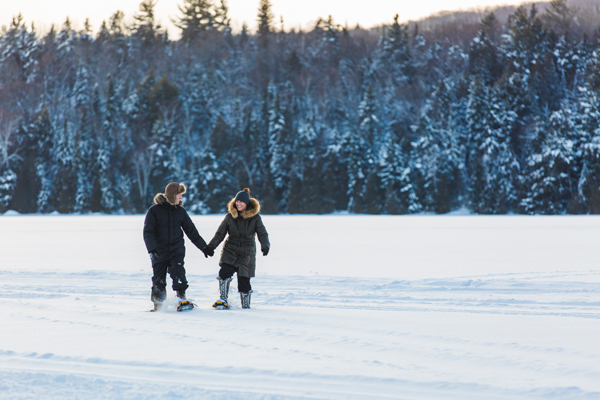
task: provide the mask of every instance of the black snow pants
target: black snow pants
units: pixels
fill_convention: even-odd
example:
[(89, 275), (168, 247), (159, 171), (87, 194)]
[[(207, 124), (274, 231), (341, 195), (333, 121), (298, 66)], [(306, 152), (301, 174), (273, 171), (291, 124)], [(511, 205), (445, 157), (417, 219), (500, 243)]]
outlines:
[[(232, 265), (224, 263), (221, 266), (219, 273), (219, 277), (222, 279), (226, 279), (232, 277), (234, 273), (238, 272), (238, 269)], [(250, 278), (248, 277), (241, 277), (238, 273), (237, 276), (238, 287), (238, 291), (242, 293), (247, 293), (251, 291)]]
[(176, 291), (185, 291), (189, 286), (186, 278), (186, 274), (184, 266), (184, 256), (176, 256), (169, 260), (164, 260), (153, 263), (152, 291), (151, 298), (153, 302), (163, 302), (166, 298), (166, 276), (168, 272), (173, 282), (172, 288)]

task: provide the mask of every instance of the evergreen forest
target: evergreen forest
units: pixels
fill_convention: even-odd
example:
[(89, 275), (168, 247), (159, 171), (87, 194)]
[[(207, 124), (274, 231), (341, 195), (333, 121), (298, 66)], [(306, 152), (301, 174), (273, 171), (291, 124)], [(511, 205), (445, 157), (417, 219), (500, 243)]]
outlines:
[(194, 214), (221, 213), (236, 192), (248, 186), (267, 214), (344, 212), (373, 214), (446, 213), (459, 209), (478, 214), (600, 214), (600, 7), (595, 2), (559, 0), (471, 12), (441, 14), (419, 22), (401, 23), (397, 14), (390, 25), (369, 28), (341, 26), (333, 17), (321, 18), (308, 30), (286, 29), (284, 21), (276, 19), (269, 0), (256, 0), (257, 31), (232, 32), (226, 0), (181, 0), (178, 15), (171, 17), (179, 32), (176, 40), (155, 21), (156, 0), (143, 0), (131, 23), (118, 10), (93, 34), (89, 22), (78, 32), (68, 18), (61, 27), (40, 33), (19, 14), (0, 33), (0, 213), (11, 209), (22, 213), (143, 213), (171, 180), (186, 184), (185, 208)]

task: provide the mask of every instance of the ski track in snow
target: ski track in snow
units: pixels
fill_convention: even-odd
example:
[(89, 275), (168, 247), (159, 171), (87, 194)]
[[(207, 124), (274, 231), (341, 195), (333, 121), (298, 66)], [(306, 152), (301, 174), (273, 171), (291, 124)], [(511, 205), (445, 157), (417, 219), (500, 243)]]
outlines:
[[(178, 314), (170, 286), (165, 311), (150, 314), (151, 271), (141, 236), (143, 216), (32, 216), (2, 217), (0, 224), (0, 250), (4, 263), (0, 270), (0, 399), (381, 399), (600, 399), (600, 270), (597, 263), (599, 256), (600, 217), (437, 217), (337, 216), (264, 216), (274, 247), (268, 257), (259, 257), (251, 310), (242, 310), (234, 278), (230, 292), (231, 310), (217, 311), (210, 308), (217, 296), (217, 257), (207, 260), (187, 242), (186, 268), (190, 285), (188, 296), (199, 308)], [(203, 236), (217, 228), (223, 216), (194, 216), (194, 220)]]
[[(189, 293), (199, 307), (191, 312), (177, 313), (171, 293), (165, 312), (148, 313), (148, 273), (0, 271), (2, 316), (21, 335), (20, 340), (4, 340), (0, 353), (0, 398), (76, 398), (85, 393), (85, 398), (137, 398), (278, 399), (313, 398), (351, 399), (496, 398), (600, 398), (600, 386), (589, 386), (590, 377), (600, 382), (599, 349), (576, 349), (535, 342), (521, 343), (505, 340), (486, 341), (479, 335), (451, 334), (433, 329), (415, 330), (406, 327), (423, 320), (427, 326), (440, 317), (439, 330), (468, 322), (476, 329), (478, 317), (533, 317), (543, 321), (560, 319), (559, 325), (591, 320), (597, 328), (600, 317), (600, 272), (567, 272), (506, 274), (448, 279), (405, 280), (299, 276), (254, 278), (253, 310), (240, 309), (234, 279), (230, 297), (233, 310), (220, 312), (210, 309), (216, 290), (214, 275), (188, 274), (193, 287)], [(459, 375), (444, 365), (461, 364)], [(558, 376), (549, 386), (534, 383)], [(564, 384), (571, 378), (590, 387)], [(64, 351), (39, 353), (50, 346)], [(165, 347), (171, 347), (173, 357), (164, 357)], [(496, 372), (509, 372), (506, 378), (493, 377)], [(139, 345), (148, 352), (126, 350)], [(18, 342), (18, 349), (5, 347)], [(475, 377), (464, 376), (465, 368)]]

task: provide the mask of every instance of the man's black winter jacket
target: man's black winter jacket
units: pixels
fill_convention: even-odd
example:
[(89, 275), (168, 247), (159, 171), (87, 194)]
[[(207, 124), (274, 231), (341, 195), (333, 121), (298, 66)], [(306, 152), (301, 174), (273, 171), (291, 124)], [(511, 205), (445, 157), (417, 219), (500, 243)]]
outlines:
[(183, 231), (195, 246), (201, 250), (205, 249), (206, 243), (200, 235), (191, 219), (183, 207), (170, 204), (163, 194), (157, 194), (154, 200), (155, 204), (148, 211), (145, 218), (143, 233), (144, 240), (148, 253), (156, 251), (160, 261), (173, 258), (175, 256), (185, 256), (185, 251)]

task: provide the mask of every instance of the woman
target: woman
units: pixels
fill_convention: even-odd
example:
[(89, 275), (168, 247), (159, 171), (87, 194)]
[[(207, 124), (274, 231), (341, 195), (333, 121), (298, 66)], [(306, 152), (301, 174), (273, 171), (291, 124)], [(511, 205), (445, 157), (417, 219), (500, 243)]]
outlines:
[(261, 245), (261, 251), (265, 257), (269, 252), (270, 244), (267, 231), (259, 214), (260, 210), (260, 204), (257, 199), (250, 197), (250, 189), (246, 188), (238, 193), (228, 204), (228, 212), (208, 246), (209, 254), (229, 235), (223, 247), (219, 263), (220, 267), (219, 276), (220, 299), (212, 305), (217, 309), (229, 309), (228, 298), (229, 285), (234, 273), (237, 273), (238, 287), (243, 308), (250, 308), (250, 298), (252, 291), (249, 279), (255, 276), (256, 252), (255, 236), (256, 234)]

